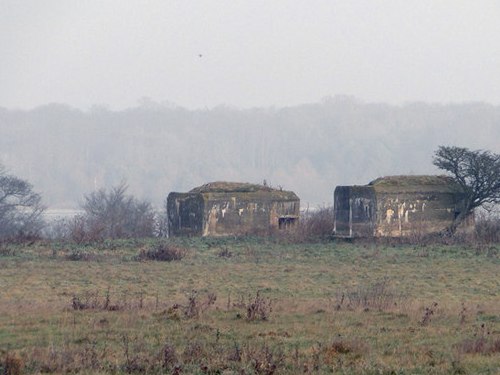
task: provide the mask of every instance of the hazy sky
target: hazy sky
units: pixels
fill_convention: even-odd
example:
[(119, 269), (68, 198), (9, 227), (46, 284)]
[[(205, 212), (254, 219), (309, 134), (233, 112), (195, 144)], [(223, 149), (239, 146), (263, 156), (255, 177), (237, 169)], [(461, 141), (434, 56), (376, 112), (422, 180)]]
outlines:
[(157, 101), (166, 101), (190, 108), (212, 107), (221, 104), (241, 107), (290, 105), (317, 101), (326, 96), (340, 94), (352, 95), (364, 100), (397, 103), (419, 100), (431, 102), (484, 101), (500, 105), (500, 0), (323, 0), (141, 0), (0, 0), (0, 107), (29, 108), (51, 102), (65, 103), (85, 109), (95, 104), (105, 104), (114, 110), (135, 105), (141, 97), (150, 97)]

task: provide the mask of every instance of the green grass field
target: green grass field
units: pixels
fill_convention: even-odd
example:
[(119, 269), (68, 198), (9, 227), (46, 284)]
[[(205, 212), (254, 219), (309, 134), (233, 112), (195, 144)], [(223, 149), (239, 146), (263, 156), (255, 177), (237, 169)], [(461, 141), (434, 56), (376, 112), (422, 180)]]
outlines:
[(0, 366), (14, 373), (19, 366), (24, 373), (180, 373), (241, 374), (326, 373), (357, 374), (500, 374), (500, 246), (433, 245), (421, 246), (334, 242), (290, 244), (276, 239), (177, 239), (169, 243), (183, 249), (183, 259), (169, 262), (138, 260), (137, 255), (155, 244), (147, 241), (123, 241), (107, 242), (96, 247), (61, 244), (3, 245), (0, 249)]

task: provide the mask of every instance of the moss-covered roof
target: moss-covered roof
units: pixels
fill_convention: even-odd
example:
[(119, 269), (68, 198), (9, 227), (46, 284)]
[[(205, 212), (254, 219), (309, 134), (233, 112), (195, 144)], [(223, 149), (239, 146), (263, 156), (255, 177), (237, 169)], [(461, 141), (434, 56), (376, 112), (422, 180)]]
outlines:
[(398, 175), (396, 176), (387, 176), (378, 178), (370, 182), (369, 185), (386, 186), (403, 186), (426, 185), (447, 185), (455, 183), (451, 177), (443, 175)]
[(277, 191), (267, 186), (255, 184), (235, 182), (230, 182), (218, 181), (216, 182), (211, 182), (195, 188), (190, 191), (190, 193), (203, 193), (226, 192), (255, 192), (268, 191), (266, 192)]
[(241, 198), (246, 197), (251, 197), (250, 199), (264, 200), (293, 201), (298, 201), (299, 199), (296, 194), (290, 191), (287, 191), (271, 188), (267, 186), (255, 184), (234, 182), (225, 182), (220, 181), (216, 182), (213, 182), (194, 188), (186, 194), (201, 194), (206, 199), (220, 199), (220, 197), (225, 195), (238, 196)]
[(457, 192), (461, 190), (452, 177), (441, 175), (400, 175), (398, 176), (389, 176), (378, 178), (370, 182), (367, 186), (373, 186), (374, 190), (379, 192), (390, 191), (428, 191), (451, 192)]

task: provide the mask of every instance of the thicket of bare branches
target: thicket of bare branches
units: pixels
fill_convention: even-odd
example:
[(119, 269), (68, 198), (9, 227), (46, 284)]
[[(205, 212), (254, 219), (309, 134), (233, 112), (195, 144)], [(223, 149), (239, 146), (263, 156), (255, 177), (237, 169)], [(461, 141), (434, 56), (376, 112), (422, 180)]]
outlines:
[(299, 242), (310, 240), (327, 239), (332, 236), (334, 221), (334, 216), (333, 207), (329, 206), (327, 207), (323, 207), (303, 213), (297, 226), (292, 232), (287, 234), (288, 240)]
[(103, 189), (90, 193), (84, 197), (84, 202), (82, 206), (84, 213), (74, 218), (69, 224), (69, 231), (71, 239), (77, 242), (95, 241), (104, 239), (152, 237), (155, 233), (156, 223), (156, 214), (152, 206), (149, 202), (140, 200), (132, 196), (127, 194), (127, 185), (123, 183), (115, 187), (110, 188), (109, 190)]
[(41, 197), (38, 193), (34, 192), (31, 184), (24, 180), (13, 175), (7, 173), (4, 167), (0, 164), (0, 238), (22, 238), (38, 236), (43, 226), (42, 214), (45, 209), (41, 202)]
[(477, 243), (500, 243), (500, 214), (482, 212), (474, 216), (475, 220), (474, 241)]

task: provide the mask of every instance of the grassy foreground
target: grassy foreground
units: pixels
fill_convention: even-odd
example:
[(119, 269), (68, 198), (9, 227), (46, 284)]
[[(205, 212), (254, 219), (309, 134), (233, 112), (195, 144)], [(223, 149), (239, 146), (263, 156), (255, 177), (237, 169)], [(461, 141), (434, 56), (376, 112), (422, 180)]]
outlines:
[(263, 239), (177, 239), (168, 243), (181, 253), (182, 259), (168, 262), (141, 260), (136, 256), (156, 244), (145, 241), (108, 242), (97, 247), (78, 247), (62, 244), (5, 245), (0, 248), (0, 371), (31, 373), (181, 373), (268, 374), (299, 373), (386, 374), (500, 374), (500, 247), (382, 245), (338, 242), (293, 244)]

